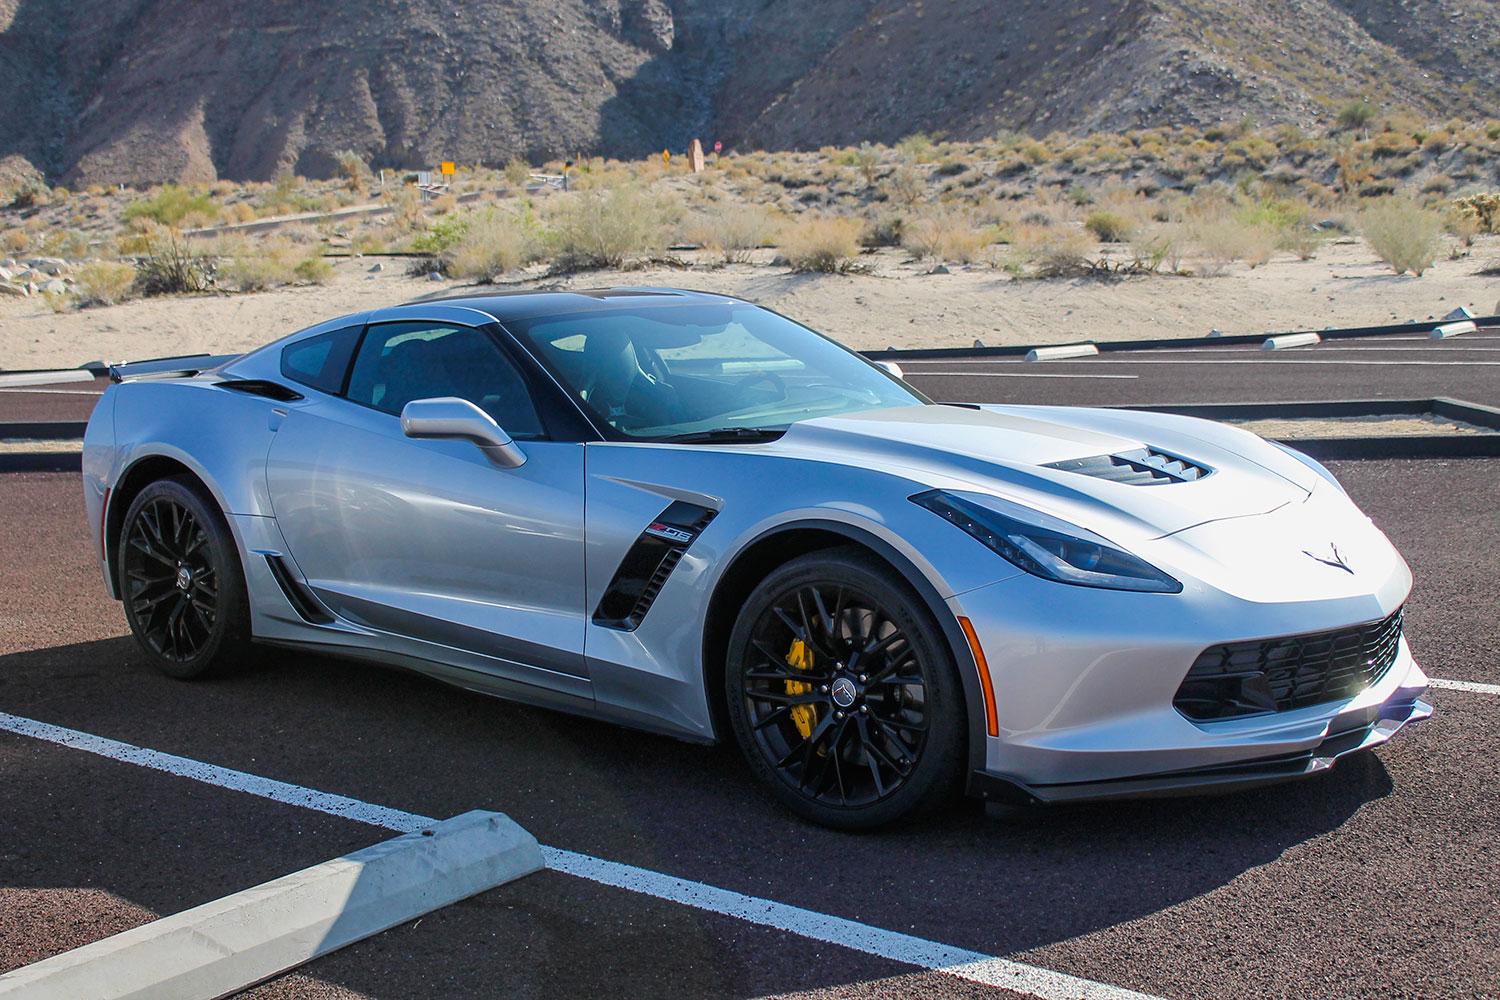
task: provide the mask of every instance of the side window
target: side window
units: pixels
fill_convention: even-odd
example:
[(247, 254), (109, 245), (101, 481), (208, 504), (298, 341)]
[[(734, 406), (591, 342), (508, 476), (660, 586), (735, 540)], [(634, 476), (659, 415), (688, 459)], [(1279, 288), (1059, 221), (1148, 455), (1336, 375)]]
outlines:
[(282, 352), (280, 366), (282, 375), (292, 381), (336, 395), (341, 391), (345, 375), (362, 327), (355, 326), (319, 335), (288, 345)]
[(449, 396), (470, 400), (488, 413), (511, 436), (519, 439), (543, 437), (543, 428), (522, 374), (487, 333), (473, 328), (429, 323), (395, 323), (370, 326), (354, 360), (347, 395), (351, 401), (398, 416), (408, 401)]

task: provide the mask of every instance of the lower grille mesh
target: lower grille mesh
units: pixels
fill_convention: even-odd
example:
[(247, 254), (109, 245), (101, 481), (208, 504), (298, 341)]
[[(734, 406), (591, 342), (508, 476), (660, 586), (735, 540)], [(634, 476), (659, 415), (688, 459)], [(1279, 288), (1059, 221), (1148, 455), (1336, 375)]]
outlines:
[(1402, 608), (1382, 620), (1332, 631), (1222, 645), (1209, 648), (1197, 658), (1174, 698), (1174, 706), (1190, 719), (1204, 721), (1291, 710), (1352, 697), (1380, 680), (1396, 659), (1402, 632)]

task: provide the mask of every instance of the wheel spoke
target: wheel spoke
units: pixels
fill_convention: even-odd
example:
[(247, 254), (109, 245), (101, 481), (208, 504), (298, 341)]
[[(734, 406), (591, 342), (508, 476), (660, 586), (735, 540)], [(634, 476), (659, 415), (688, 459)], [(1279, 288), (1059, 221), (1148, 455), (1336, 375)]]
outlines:
[[(744, 704), (753, 741), (782, 782), (806, 799), (834, 806), (859, 807), (887, 798), (903, 786), (919, 764), (930, 724), (927, 700), (929, 668), (890, 609), (835, 579), (821, 579), (786, 589), (762, 611), (748, 639), (748, 659), (740, 665)], [(856, 681), (853, 700), (841, 689), (842, 706), (833, 703), (830, 691), (842, 676)], [(804, 662), (815, 668), (805, 671), (794, 664)], [(788, 634), (797, 642), (787, 651)]]

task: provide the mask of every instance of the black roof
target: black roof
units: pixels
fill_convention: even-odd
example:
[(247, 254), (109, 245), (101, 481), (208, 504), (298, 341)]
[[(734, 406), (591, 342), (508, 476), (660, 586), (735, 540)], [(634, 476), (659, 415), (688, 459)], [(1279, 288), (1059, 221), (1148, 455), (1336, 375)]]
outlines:
[(462, 294), (417, 300), (406, 304), (415, 305), (439, 302), (449, 305), (471, 308), (489, 315), (501, 323), (550, 315), (607, 310), (624, 306), (634, 310), (644, 307), (669, 306), (696, 303), (721, 303), (742, 301), (726, 295), (684, 289), (639, 286), (590, 289), (513, 290)]

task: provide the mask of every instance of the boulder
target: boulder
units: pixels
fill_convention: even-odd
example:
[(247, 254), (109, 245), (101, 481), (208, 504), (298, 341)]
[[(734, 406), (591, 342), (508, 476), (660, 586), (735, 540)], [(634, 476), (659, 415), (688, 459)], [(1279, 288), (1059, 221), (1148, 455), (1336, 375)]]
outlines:
[(69, 290), (68, 286), (64, 281), (54, 278), (44, 282), (39, 287), (41, 292), (47, 294), (66, 294)]
[(10, 269), (0, 264), (0, 282), (10, 282), (14, 276), (14, 272)]
[(7, 281), (0, 281), (0, 296), (19, 297), (26, 297), (28, 293), (24, 286), (13, 284)]

